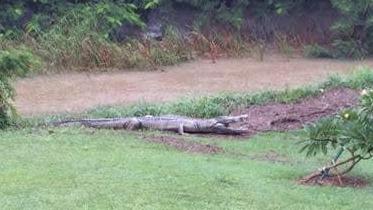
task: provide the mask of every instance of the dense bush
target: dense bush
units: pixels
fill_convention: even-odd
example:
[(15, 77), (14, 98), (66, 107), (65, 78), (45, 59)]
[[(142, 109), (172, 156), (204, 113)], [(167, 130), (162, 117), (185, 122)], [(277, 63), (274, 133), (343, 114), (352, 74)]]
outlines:
[(135, 12), (135, 8), (127, 4), (114, 4), (109, 2), (101, 3), (103, 2), (92, 5), (86, 5), (84, 4), (75, 6), (71, 10), (66, 12), (55, 24), (51, 25), (47, 31), (41, 33), (37, 33), (33, 36), (36, 42), (32, 44), (36, 51), (40, 55), (46, 60), (56, 66), (61, 66), (66, 68), (71, 66), (76, 67), (84, 66), (85, 67), (106, 67), (110, 65), (113, 59), (113, 54), (119, 54), (118, 50), (108, 40), (110, 34), (115, 28), (120, 26), (124, 21), (143, 28), (144, 24)]
[(32, 69), (38, 66), (39, 63), (37, 58), (34, 57), (28, 50), (24, 49), (14, 49), (7, 51), (0, 51), (0, 128), (3, 128), (9, 124), (16, 113), (13, 105), (12, 100), (14, 96), (14, 90), (11, 84), (11, 79), (17, 76), (22, 76)]
[[(301, 8), (308, 7), (316, 2), (323, 2), (319, 0), (311, 2), (306, 0), (295, 1), (293, 0), (267, 0), (263, 1), (253, 0), (107, 0), (103, 1), (93, 0), (3, 0), (0, 5), (4, 10), (0, 11), (0, 33), (7, 36), (13, 36), (20, 31), (35, 32), (45, 30), (50, 26), (58, 22), (61, 17), (65, 16), (67, 12), (76, 9), (81, 10), (83, 14), (89, 14), (89, 10), (94, 10), (98, 15), (98, 24), (104, 21), (103, 26), (115, 26), (127, 23), (141, 24), (141, 21), (146, 23), (147, 14), (153, 9), (160, 7), (167, 10), (176, 5), (183, 7), (192, 8), (196, 11), (198, 11), (199, 17), (196, 22), (201, 24), (220, 23), (224, 24), (236, 29), (240, 28), (244, 22), (246, 13), (248, 12), (258, 17), (263, 17), (269, 14), (285, 15), (294, 10)], [(92, 7), (88, 8), (82, 9), (82, 7)]]
[[(340, 13), (339, 20), (335, 22), (331, 28), (332, 34), (329, 43), (321, 43), (327, 48), (323, 49), (317, 45), (306, 47), (305, 54), (318, 57), (333, 57), (362, 58), (373, 53), (373, 17), (372, 2), (368, 0), (347, 1), (329, 0), (325, 1), (321, 0), (310, 1), (306, 0), (267, 0), (263, 1), (255, 0), (107, 0), (103, 1), (95, 0), (2, 0), (0, 4), (0, 40), (9, 40), (16, 46), (20, 43), (25, 44), (32, 49), (33, 53), (42, 57), (53, 69), (57, 67), (87, 69), (94, 67), (106, 67), (117, 68), (138, 67), (171, 64), (193, 57), (189, 52), (197, 49), (197, 55), (214, 54), (225, 52), (235, 55), (239, 55), (252, 49), (258, 49), (257, 45), (264, 47), (263, 40), (271, 40), (276, 42), (276, 32), (258, 28), (258, 33), (254, 32), (250, 35), (250, 28), (244, 28), (246, 18), (255, 18), (259, 20), (268, 21), (268, 17), (292, 16), (296, 17), (300, 14), (307, 14), (307, 11), (317, 10), (318, 6), (325, 4), (329, 5), (324, 12), (329, 12), (334, 9)], [(164, 35), (169, 22), (175, 15), (175, 8), (184, 8), (193, 13), (193, 24), (189, 29), (189, 36), (184, 36), (185, 32), (176, 39), (169, 39), (164, 43), (155, 43), (143, 42), (142, 30), (146, 30), (151, 14), (162, 11), (153, 19), (167, 21), (166, 26), (161, 29)], [(275, 46), (288, 46), (289, 39), (284, 35), (285, 44)], [(4, 42), (0, 42), (0, 49), (4, 47)], [(297, 34), (289, 34), (290, 37), (297, 37)], [(179, 50), (189, 46), (190, 50)], [(285, 54), (292, 47), (286, 47)], [(140, 31), (132, 34), (127, 31)], [(13, 44), (5, 43), (7, 48)], [(124, 36), (124, 40), (116, 36)], [(259, 47), (260, 54), (264, 51)]]
[(0, 12), (0, 31), (5, 36), (11, 36), (23, 31), (30, 34), (37, 35), (41, 32), (53, 29), (53, 25), (59, 25), (63, 22), (67, 22), (74, 27), (77, 22), (82, 22), (80, 26), (86, 26), (83, 28), (89, 31), (99, 31), (104, 36), (114, 28), (119, 26), (123, 23), (130, 23), (136, 25), (143, 26), (144, 23), (141, 20), (135, 5), (129, 3), (125, 3), (121, 1), (66, 1), (45, 0), (41, 1), (10, 1), (7, 3), (0, 3), (2, 7), (7, 8), (5, 12)]
[(336, 52), (336, 57), (358, 58), (362, 58), (369, 54), (373, 52), (373, 1), (369, 0), (358, 0), (354, 1), (346, 0), (331, 0), (334, 7), (340, 11), (342, 15), (340, 19), (331, 27), (335, 34), (334, 40), (332, 44)]
[(373, 53), (373, 1), (369, 0), (359, 0), (355, 1), (343, 0), (331, 0), (331, 4), (340, 12), (341, 16), (331, 27), (331, 29), (334, 33), (333, 37), (328, 50), (323, 49), (316, 45), (305, 48), (305, 53), (312, 57), (330, 57), (330, 56), (338, 58), (346, 58), (361, 59)]
[(303, 51), (305, 56), (307, 57), (316, 58), (330, 58), (334, 57), (332, 52), (328, 49), (317, 44), (312, 44), (314, 45), (307, 45), (304, 47), (304, 51)]

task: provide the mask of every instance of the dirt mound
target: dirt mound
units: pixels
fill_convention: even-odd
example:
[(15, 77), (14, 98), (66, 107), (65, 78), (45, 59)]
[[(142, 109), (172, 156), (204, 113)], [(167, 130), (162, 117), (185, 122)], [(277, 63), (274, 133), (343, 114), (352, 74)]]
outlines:
[(180, 138), (173, 136), (148, 136), (144, 138), (148, 141), (156, 143), (160, 143), (169, 146), (178, 150), (187, 152), (191, 153), (195, 153), (212, 154), (223, 152), (223, 148), (214, 145), (206, 144), (202, 144), (195, 142), (188, 141), (180, 137)]
[(299, 102), (287, 104), (277, 103), (272, 103), (264, 105), (256, 105), (234, 111), (230, 114), (235, 115), (248, 114), (248, 120), (234, 125), (233, 126), (249, 130), (250, 135), (260, 132), (273, 131), (284, 131), (302, 128), (304, 124), (317, 121), (318, 119), (336, 114), (340, 110), (357, 105), (359, 99), (359, 95), (357, 91), (346, 88), (338, 88), (329, 90), (318, 96), (314, 97), (309, 97)]
[(368, 182), (367, 181), (363, 179), (358, 177), (347, 176), (337, 177), (339, 176), (327, 177), (321, 180), (319, 176), (315, 176), (311, 179), (308, 179), (309, 175), (308, 177), (303, 178), (298, 181), (298, 183), (302, 185), (319, 186), (327, 186), (346, 187), (361, 188), (367, 186)]

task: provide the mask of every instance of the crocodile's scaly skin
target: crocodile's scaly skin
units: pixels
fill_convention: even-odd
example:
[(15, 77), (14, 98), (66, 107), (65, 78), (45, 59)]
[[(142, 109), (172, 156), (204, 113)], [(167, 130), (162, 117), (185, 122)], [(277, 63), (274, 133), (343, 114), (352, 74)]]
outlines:
[(82, 125), (87, 127), (100, 128), (123, 129), (127, 129), (134, 130), (143, 128), (150, 129), (179, 132), (181, 134), (185, 132), (190, 133), (209, 133), (232, 134), (239, 134), (243, 132), (242, 130), (233, 129), (228, 127), (229, 123), (241, 121), (246, 116), (228, 117), (221, 117), (210, 119), (195, 119), (186, 117), (176, 116), (161, 116), (157, 117), (149, 116), (144, 117), (130, 118), (99, 119), (92, 119), (74, 120), (66, 121), (58, 123), (58, 125)]

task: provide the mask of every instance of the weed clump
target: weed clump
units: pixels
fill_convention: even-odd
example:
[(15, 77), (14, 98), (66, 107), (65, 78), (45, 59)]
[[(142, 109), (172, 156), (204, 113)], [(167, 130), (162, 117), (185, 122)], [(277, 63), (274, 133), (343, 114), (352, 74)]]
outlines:
[(304, 56), (311, 58), (332, 58), (334, 57), (332, 52), (328, 49), (317, 44), (311, 44), (313, 45), (308, 45), (304, 46), (304, 51), (303, 49)]
[(16, 116), (16, 111), (13, 105), (12, 100), (14, 96), (14, 90), (11, 84), (10, 80), (16, 76), (22, 76), (31, 70), (36, 66), (39, 65), (38, 59), (31, 54), (28, 50), (24, 49), (15, 49), (11, 50), (5, 51), (0, 51), (0, 128), (4, 128), (10, 124), (12, 119)]

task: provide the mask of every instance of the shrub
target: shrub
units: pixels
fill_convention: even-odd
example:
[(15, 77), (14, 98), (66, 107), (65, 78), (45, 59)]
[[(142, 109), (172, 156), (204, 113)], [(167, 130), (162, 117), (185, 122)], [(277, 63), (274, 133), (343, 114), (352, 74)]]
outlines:
[(364, 44), (357, 40), (351, 40), (345, 41), (340, 39), (336, 39), (332, 44), (332, 45), (334, 49), (334, 57), (339, 58), (344, 58), (361, 59), (365, 58), (368, 54), (368, 52), (367, 48)]
[(369, 90), (363, 90), (362, 95), (361, 102), (358, 108), (344, 110), (337, 117), (333, 118), (324, 119), (315, 124), (309, 125), (306, 129), (310, 138), (302, 143), (305, 144), (301, 150), (306, 152), (307, 155), (315, 155), (319, 153), (327, 154), (331, 150), (337, 149), (337, 153), (333, 159), (331, 164), (325, 167), (321, 171), (321, 175), (325, 176), (342, 175), (350, 171), (362, 160), (372, 159), (373, 155), (373, 91)]
[(327, 49), (317, 44), (314, 44), (310, 45), (306, 45), (304, 48), (303, 52), (306, 57), (315, 58), (332, 58), (333, 56), (333, 55), (330, 50)]
[(10, 124), (11, 120), (16, 114), (15, 109), (12, 103), (12, 100), (14, 96), (14, 90), (11, 84), (10, 80), (16, 76), (22, 76), (39, 64), (38, 60), (26, 49), (14, 49), (7, 51), (0, 51), (0, 128), (3, 128)]
[(140, 27), (144, 27), (144, 23), (140, 20), (140, 16), (134, 12), (136, 8), (133, 5), (108, 2), (104, 1), (96, 4), (83, 4), (73, 7), (70, 11), (66, 11), (62, 17), (55, 24), (50, 27), (48, 31), (40, 33), (36, 38), (36, 46), (32, 47), (50, 63), (57, 66), (68, 67), (72, 66), (77, 67), (83, 66), (86, 67), (106, 67), (112, 60), (113, 54), (118, 52), (113, 47), (114, 43), (109, 41), (109, 34), (116, 28), (122, 25), (122, 23), (129, 23)]

